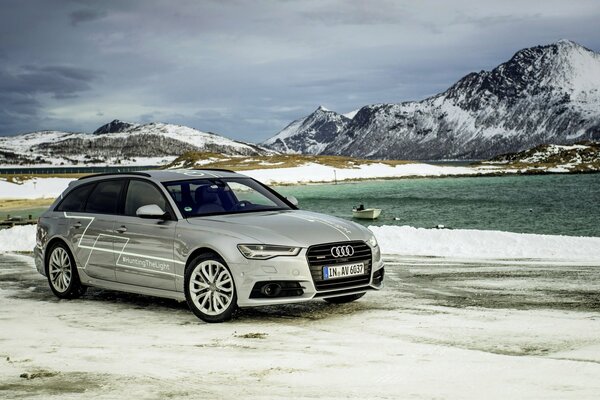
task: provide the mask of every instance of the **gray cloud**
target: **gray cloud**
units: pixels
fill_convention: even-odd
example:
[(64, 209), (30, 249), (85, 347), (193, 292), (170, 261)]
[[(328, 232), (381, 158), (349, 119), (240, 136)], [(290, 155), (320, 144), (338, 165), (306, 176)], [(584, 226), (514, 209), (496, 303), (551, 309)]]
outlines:
[(600, 10), (596, 3), (584, 0), (539, 2), (508, 0), (504, 2), (459, 0), (453, 1), (344, 1), (340, 0), (274, 1), (208, 1), (180, 0), (172, 3), (159, 0), (132, 1), (34, 0), (5, 2), (0, 18), (0, 134), (13, 134), (37, 129), (92, 130), (114, 118), (143, 122), (157, 120), (187, 125), (249, 141), (262, 141), (295, 119), (314, 110), (320, 104), (343, 113), (371, 103), (418, 100), (445, 89), (467, 73), (495, 67), (521, 48), (570, 38), (598, 52), (600, 44), (597, 28)]
[(0, 91), (16, 95), (48, 94), (57, 99), (71, 98), (80, 92), (90, 89), (90, 83), (96, 78), (96, 74), (89, 70), (76, 67), (56, 65), (40, 66), (27, 65), (11, 70), (5, 69), (0, 71)]
[(102, 11), (90, 9), (82, 9), (71, 12), (69, 15), (71, 25), (76, 26), (82, 23), (89, 22), (100, 19), (106, 16), (106, 13)]
[(10, 134), (16, 131), (27, 131), (46, 128), (40, 122), (51, 120), (44, 113), (44, 105), (40, 97), (48, 97), (58, 101), (77, 98), (81, 92), (90, 90), (92, 81), (96, 78), (96, 74), (91, 71), (76, 67), (59, 65), (39, 66), (26, 65), (15, 68), (0, 68), (0, 134)]

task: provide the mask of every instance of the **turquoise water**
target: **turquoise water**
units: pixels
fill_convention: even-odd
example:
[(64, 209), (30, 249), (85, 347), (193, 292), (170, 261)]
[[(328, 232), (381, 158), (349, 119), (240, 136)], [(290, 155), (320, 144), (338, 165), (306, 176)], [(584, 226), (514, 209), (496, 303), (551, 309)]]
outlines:
[(297, 196), (302, 209), (316, 211), (351, 219), (351, 207), (362, 202), (366, 207), (383, 208), (382, 216), (374, 221), (356, 221), (366, 225), (407, 225), (430, 228), (440, 224), (453, 228), (496, 230), (527, 233), (560, 234), (578, 236), (600, 236), (600, 174), (580, 175), (551, 175), (462, 178), (429, 178), (371, 181), (337, 184), (278, 187), (280, 193)]

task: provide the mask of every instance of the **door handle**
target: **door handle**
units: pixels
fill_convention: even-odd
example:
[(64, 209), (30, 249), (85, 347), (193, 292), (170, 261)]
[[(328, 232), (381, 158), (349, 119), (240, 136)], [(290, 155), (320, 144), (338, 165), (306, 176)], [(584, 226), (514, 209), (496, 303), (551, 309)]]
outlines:
[(120, 226), (119, 228), (115, 229), (115, 232), (120, 233), (124, 233), (128, 230), (127, 229), (124, 225)]
[(74, 223), (72, 226), (73, 228), (78, 229), (82, 226), (81, 222), (77, 221), (79, 222)]

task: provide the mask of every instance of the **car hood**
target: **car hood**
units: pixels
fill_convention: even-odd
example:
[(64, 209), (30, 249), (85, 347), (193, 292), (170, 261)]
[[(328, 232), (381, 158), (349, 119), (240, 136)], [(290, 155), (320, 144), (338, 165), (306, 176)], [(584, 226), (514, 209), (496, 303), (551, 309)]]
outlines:
[(307, 247), (315, 244), (357, 240), (367, 241), (372, 234), (368, 229), (356, 223), (335, 217), (312, 212), (296, 210), (285, 210), (281, 211), (256, 212), (189, 218), (188, 223), (206, 228), (214, 227), (219, 230), (225, 229), (240, 236), (244, 236), (252, 239), (258, 243)]

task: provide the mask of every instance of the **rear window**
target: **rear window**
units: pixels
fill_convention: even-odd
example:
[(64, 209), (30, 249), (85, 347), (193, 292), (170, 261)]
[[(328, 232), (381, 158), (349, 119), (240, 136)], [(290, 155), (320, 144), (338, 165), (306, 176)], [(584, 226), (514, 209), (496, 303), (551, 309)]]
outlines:
[(124, 184), (124, 180), (112, 180), (108, 181), (99, 182), (92, 191), (88, 199), (85, 209), (86, 212), (108, 214), (116, 214), (118, 211), (119, 199)]
[(83, 210), (85, 203), (87, 198), (94, 186), (93, 184), (87, 184), (76, 188), (68, 193), (64, 199), (60, 203), (56, 209), (56, 211), (78, 212)]

